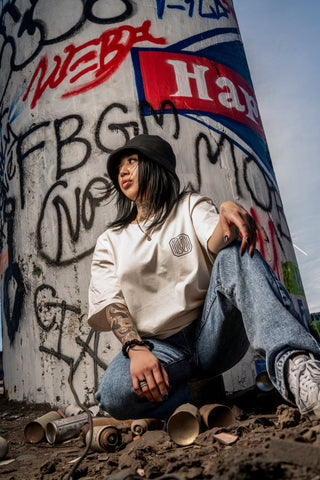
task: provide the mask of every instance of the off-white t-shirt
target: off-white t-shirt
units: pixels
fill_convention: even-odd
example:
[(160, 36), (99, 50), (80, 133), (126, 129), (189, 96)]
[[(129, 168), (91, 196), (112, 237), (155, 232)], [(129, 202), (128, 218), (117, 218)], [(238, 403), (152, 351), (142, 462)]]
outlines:
[[(121, 230), (107, 229), (98, 239), (93, 256), (89, 292), (89, 307), (88, 322), (91, 327), (100, 331), (109, 331), (105, 310), (106, 306), (113, 303), (123, 304), (127, 307), (140, 335), (161, 338), (170, 336), (187, 326), (200, 315), (209, 283), (212, 266), (212, 260), (206, 245), (220, 218), (215, 207), (210, 199), (193, 193), (185, 196), (171, 212), (163, 225), (154, 229), (150, 234), (152, 241), (148, 240), (137, 224), (131, 224)], [(148, 224), (144, 223), (140, 225), (144, 231)]]

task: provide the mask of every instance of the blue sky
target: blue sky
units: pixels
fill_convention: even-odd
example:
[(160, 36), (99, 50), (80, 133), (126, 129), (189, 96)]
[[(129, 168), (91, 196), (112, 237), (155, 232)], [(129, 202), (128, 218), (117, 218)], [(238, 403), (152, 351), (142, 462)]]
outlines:
[(311, 313), (320, 311), (320, 256), (319, 252), (320, 240), (320, 156), (319, 152), (320, 98), (318, 91), (320, 83), (320, 31), (319, 27), (320, 9), (320, 0), (270, 0), (266, 1), (252, 0), (233, 0), (243, 42), (268, 143), (272, 161), (276, 174), (287, 220), (295, 248), (296, 255), (309, 307)]

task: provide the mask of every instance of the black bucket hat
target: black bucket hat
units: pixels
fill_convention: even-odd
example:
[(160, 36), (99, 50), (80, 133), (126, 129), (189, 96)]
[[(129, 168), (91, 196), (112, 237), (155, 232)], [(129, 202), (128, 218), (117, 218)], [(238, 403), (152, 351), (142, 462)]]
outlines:
[(149, 159), (157, 163), (170, 172), (175, 173), (176, 162), (176, 158), (171, 146), (168, 142), (159, 136), (146, 134), (140, 134), (126, 142), (124, 146), (113, 151), (110, 155), (107, 162), (107, 168), (108, 174), (114, 185), (118, 188), (118, 174), (117, 167), (121, 158), (125, 153), (127, 151), (136, 151), (142, 154)]

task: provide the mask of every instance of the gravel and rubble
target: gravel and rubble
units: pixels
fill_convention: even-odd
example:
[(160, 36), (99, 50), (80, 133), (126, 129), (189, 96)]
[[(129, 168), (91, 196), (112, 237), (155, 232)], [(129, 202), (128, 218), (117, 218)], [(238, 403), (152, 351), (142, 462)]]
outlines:
[(78, 436), (58, 444), (50, 444), (44, 440), (37, 444), (27, 443), (24, 434), (24, 428), (29, 422), (51, 410), (51, 405), (9, 401), (0, 396), (0, 434), (8, 443), (8, 453), (5, 459), (0, 461), (0, 480), (65, 480), (69, 478), (88, 480), (129, 480), (140, 479), (187, 480), (265, 480), (273, 479), (320, 480), (320, 421), (311, 421), (300, 416), (298, 410), (287, 404), (275, 394), (258, 394), (254, 390), (234, 400), (232, 407), (236, 419), (235, 423), (227, 427), (204, 428), (192, 444), (184, 447), (176, 445), (165, 430), (149, 431), (134, 439), (130, 430), (122, 433), (122, 441), (115, 451), (97, 452), (89, 451), (70, 478), (70, 472), (73, 466), (85, 450), (84, 439)]

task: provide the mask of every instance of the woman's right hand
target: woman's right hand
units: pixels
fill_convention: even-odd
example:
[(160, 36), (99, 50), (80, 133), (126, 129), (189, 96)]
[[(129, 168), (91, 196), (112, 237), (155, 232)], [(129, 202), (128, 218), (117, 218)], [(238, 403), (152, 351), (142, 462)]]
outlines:
[[(169, 378), (165, 369), (155, 355), (145, 346), (133, 346), (128, 352), (130, 360), (130, 371), (132, 379), (133, 387), (137, 395), (141, 398), (145, 397), (149, 402), (160, 402), (167, 398), (169, 385)], [(148, 384), (140, 388), (140, 381), (144, 381)]]
[[(146, 346), (135, 345), (128, 349), (128, 353), (130, 360), (130, 371), (134, 389), (138, 396), (147, 398), (151, 402), (157, 401), (159, 402), (166, 398), (168, 394), (169, 382), (167, 372), (156, 357)], [(131, 317), (126, 305), (119, 303), (114, 303), (106, 306), (106, 316), (107, 322), (114, 333), (123, 345), (127, 342), (135, 339), (142, 340)], [(140, 389), (140, 383), (143, 380), (148, 384)]]

